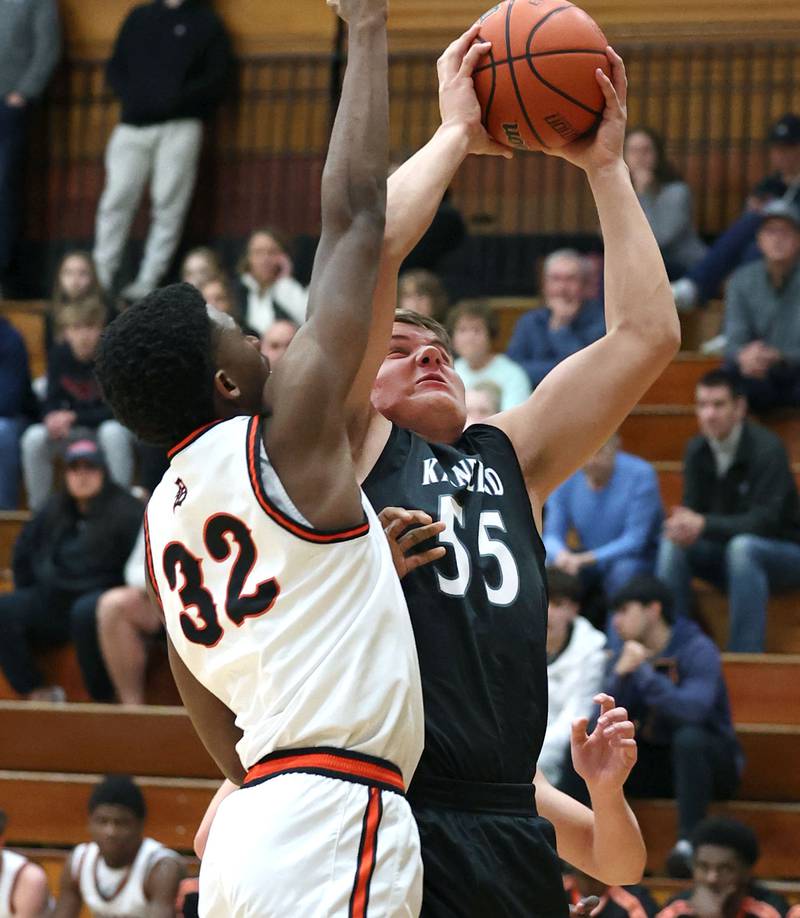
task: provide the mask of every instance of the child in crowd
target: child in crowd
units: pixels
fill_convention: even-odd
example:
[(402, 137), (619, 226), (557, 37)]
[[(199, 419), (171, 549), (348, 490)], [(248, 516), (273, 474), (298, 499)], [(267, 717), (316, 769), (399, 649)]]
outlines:
[(201, 287), (213, 278), (222, 275), (224, 270), (220, 260), (216, 252), (208, 246), (201, 246), (191, 249), (184, 258), (181, 265), (181, 280), (194, 286), (200, 291)]
[(430, 271), (423, 269), (415, 269), (404, 272), (400, 277), (398, 284), (398, 308), (405, 309), (442, 321), (447, 310), (448, 304), (448, 296), (443, 284), (437, 275)]
[(43, 410), (43, 422), (29, 427), (21, 438), (21, 451), (23, 476), (30, 508), (35, 511), (43, 505), (53, 487), (53, 459), (74, 427), (79, 426), (95, 431), (106, 457), (111, 478), (124, 487), (130, 487), (133, 474), (133, 438), (129, 431), (112, 418), (111, 410), (104, 401), (94, 375), (94, 358), (106, 318), (105, 306), (94, 298), (63, 305), (59, 313), (58, 332), (61, 340), (52, 347), (48, 355), (48, 374)]

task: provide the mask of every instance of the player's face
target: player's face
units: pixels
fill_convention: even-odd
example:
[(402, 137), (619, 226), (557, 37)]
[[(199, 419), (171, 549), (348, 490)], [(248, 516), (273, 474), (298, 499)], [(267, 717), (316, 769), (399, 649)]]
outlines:
[(772, 218), (764, 221), (757, 234), (757, 241), (758, 247), (768, 262), (789, 264), (795, 261), (800, 254), (800, 230), (790, 221), (780, 218)]
[(749, 871), (739, 858), (736, 852), (729, 848), (711, 844), (699, 845), (693, 856), (693, 876), (695, 883), (699, 886), (704, 886), (717, 894), (731, 894), (744, 887), (749, 879)]
[(94, 809), (90, 816), (89, 823), (90, 835), (99, 848), (101, 855), (108, 866), (114, 868), (125, 867), (132, 863), (142, 840), (143, 822), (127, 807), (115, 804), (101, 804)]
[(746, 411), (746, 405), (743, 399), (734, 398), (727, 386), (698, 386), (696, 393), (695, 411), (701, 433), (706, 437), (717, 440), (722, 440), (730, 435), (738, 421), (742, 419)]
[[(258, 414), (262, 408), (263, 391), (270, 374), (269, 360), (260, 353), (258, 337), (245, 335), (231, 317), (209, 306), (208, 311), (216, 333), (217, 397), (229, 402), (228, 408), (233, 408), (238, 414)], [(231, 412), (226, 412), (224, 403), (222, 416), (230, 416)], [(220, 383), (221, 373), (224, 378)]]
[(438, 340), (432, 331), (412, 325), (395, 322), (389, 352), (380, 369), (372, 390), (372, 402), (375, 408), (389, 420), (433, 442), (454, 442), (462, 432), (466, 417), (464, 386), (453, 368), (452, 359), (443, 343)]
[(636, 641), (641, 642), (647, 628), (647, 619), (644, 605), (639, 602), (631, 601), (626, 603), (614, 612), (612, 619), (613, 626), (622, 641)]

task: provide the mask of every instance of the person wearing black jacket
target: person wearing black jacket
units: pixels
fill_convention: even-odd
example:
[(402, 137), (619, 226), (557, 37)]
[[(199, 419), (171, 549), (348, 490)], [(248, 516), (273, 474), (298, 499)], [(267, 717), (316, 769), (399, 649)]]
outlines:
[(153, 214), (143, 257), (136, 279), (121, 294), (128, 300), (140, 299), (157, 286), (167, 270), (178, 243), (195, 184), (203, 131), (202, 123), (224, 95), (233, 57), (228, 38), (219, 17), (204, 0), (154, 0), (134, 8), (123, 24), (106, 71), (107, 81), (121, 103), (121, 123), (114, 129), (106, 151), (106, 183), (97, 211), (94, 256), (101, 284), (110, 291), (124, 251), (130, 226), (149, 178)]
[(684, 506), (674, 508), (666, 523), (657, 564), (657, 575), (672, 588), (678, 614), (689, 614), (692, 576), (707, 580), (728, 592), (730, 611), (729, 651), (739, 652), (764, 652), (767, 606), (770, 591), (800, 587), (800, 500), (785, 448), (777, 435), (745, 418), (747, 406), (735, 379), (723, 370), (714, 370), (702, 377), (696, 389), (696, 411), (701, 433), (687, 444), (684, 463)]
[(57, 687), (46, 685), (31, 653), (35, 647), (57, 646), (68, 642), (72, 635), (86, 684), (94, 699), (110, 698), (112, 691), (100, 657), (94, 625), (94, 607), (101, 592), (124, 582), (123, 571), (142, 522), (143, 503), (109, 480), (100, 448), (88, 432), (76, 431), (64, 451), (65, 483), (63, 490), (54, 494), (22, 530), (15, 546), (13, 560), (14, 592), (0, 595), (0, 667), (16, 693), (35, 699), (52, 699), (58, 696)]

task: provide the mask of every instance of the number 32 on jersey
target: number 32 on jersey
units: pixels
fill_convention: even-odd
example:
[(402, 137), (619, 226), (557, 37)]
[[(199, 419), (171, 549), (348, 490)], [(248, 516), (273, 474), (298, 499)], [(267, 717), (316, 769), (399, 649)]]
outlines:
[[(248, 618), (263, 615), (273, 607), (281, 589), (274, 578), (262, 581), (251, 594), (243, 594), (244, 585), (256, 562), (257, 552), (250, 530), (240, 519), (227, 514), (216, 514), (207, 520), (204, 529), (204, 543), (212, 563), (224, 563), (230, 556), (233, 544), (239, 549), (229, 574), (225, 602), (225, 615), (237, 628)], [(179, 617), (183, 633), (188, 640), (209, 648), (216, 646), (224, 633), (215, 599), (204, 584), (203, 571), (204, 559), (197, 557), (181, 542), (171, 542), (165, 548), (163, 554), (163, 569), (171, 591), (177, 591), (183, 607)], [(183, 585), (178, 585), (178, 571), (183, 575)]]
[[(517, 599), (520, 583), (518, 567), (510, 550), (506, 544), (491, 534), (507, 531), (500, 511), (486, 510), (480, 512), (478, 534), (478, 552), (481, 557), (493, 557), (496, 561), (500, 572), (499, 582), (491, 583), (484, 577), (484, 585), (489, 601), (495, 605), (504, 606), (510, 605)], [(464, 510), (451, 495), (441, 495), (439, 499), (439, 518), (446, 526), (439, 536), (439, 541), (452, 548), (456, 567), (456, 577), (447, 577), (437, 571), (438, 586), (442, 593), (455, 597), (462, 597), (466, 594), (472, 575), (472, 567), (469, 552), (457, 534), (456, 525), (464, 530)]]

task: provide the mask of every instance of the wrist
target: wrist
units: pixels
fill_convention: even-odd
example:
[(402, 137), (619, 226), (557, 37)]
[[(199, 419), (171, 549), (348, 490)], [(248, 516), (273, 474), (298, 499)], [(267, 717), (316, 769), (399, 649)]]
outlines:
[(592, 810), (596, 813), (610, 809), (618, 810), (622, 806), (626, 805), (622, 782), (618, 785), (601, 785), (586, 781), (587, 787), (590, 797)]
[(470, 145), (477, 132), (473, 130), (464, 122), (454, 118), (444, 120), (437, 129), (434, 136), (450, 146), (453, 150), (463, 158), (469, 153)]
[(586, 168), (587, 177), (592, 187), (597, 182), (605, 184), (612, 182), (623, 182), (633, 190), (629, 169), (620, 155), (620, 157), (610, 162), (597, 165), (593, 164), (589, 164)]

